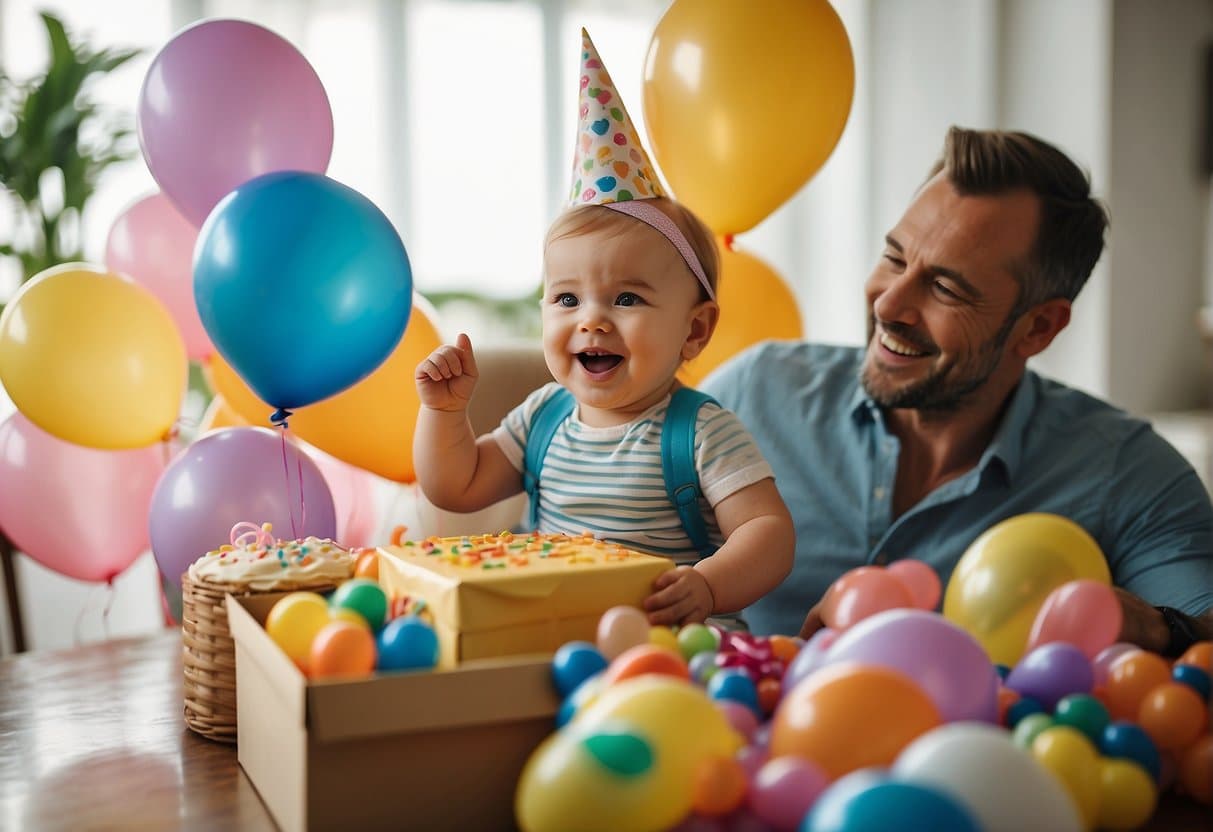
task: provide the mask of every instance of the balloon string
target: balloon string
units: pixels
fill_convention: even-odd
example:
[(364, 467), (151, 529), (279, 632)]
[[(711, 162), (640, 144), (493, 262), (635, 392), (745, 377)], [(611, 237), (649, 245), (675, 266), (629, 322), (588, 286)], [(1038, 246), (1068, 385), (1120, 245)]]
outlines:
[[(288, 420), (292, 413), (284, 408), (279, 408), (270, 417), (271, 424), (282, 428), (282, 457), (284, 469), (284, 478), (288, 498), (287, 505), (293, 539), (299, 539), (299, 529), (296, 527), (292, 505), (289, 499), (290, 487), (290, 476), (287, 449), (287, 437), (289, 429)], [(301, 515), (300, 526), (302, 526), (305, 520), (306, 512), (303, 493), (301, 460), (297, 461), (300, 492)]]

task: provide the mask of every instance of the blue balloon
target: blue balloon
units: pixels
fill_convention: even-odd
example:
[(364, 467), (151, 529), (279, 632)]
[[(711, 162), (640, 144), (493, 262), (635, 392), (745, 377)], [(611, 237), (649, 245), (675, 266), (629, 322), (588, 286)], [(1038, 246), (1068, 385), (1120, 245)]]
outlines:
[(396, 347), (407, 326), (412, 304), (412, 275), (405, 247), (388, 219), (372, 202), (356, 191), (319, 174), (287, 170), (257, 177), (239, 186), (216, 205), (200, 230), (194, 256), (194, 292), (200, 319), (219, 353), (261, 399), (280, 409), (299, 407), (327, 398), (358, 382), (376, 369)]
[(1161, 774), (1161, 759), (1155, 743), (1145, 731), (1137, 724), (1126, 721), (1115, 721), (1105, 727), (1098, 744), (1100, 752), (1104, 757), (1125, 759), (1140, 765), (1157, 783)]
[(552, 663), (553, 680), (561, 696), (567, 697), (588, 678), (604, 670), (607, 666), (608, 662), (595, 645), (584, 641), (570, 641), (561, 646), (554, 655)]
[(896, 781), (872, 782), (864, 788), (847, 783), (840, 789), (837, 784), (844, 782), (842, 778), (820, 795), (801, 825), (801, 832), (882, 832), (893, 829), (927, 832), (980, 832), (981, 826), (970, 810), (942, 792), (920, 784)]

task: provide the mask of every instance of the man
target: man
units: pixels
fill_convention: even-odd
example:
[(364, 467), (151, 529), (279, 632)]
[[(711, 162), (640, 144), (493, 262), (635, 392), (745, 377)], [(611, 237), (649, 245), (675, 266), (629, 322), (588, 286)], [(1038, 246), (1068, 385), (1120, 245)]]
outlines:
[(946, 582), (960, 557), (980, 534), (1003, 519), (1028, 512), (1050, 512), (1070, 518), (1090, 532), (1105, 554), (1126, 616), (1121, 638), (1170, 654), (1213, 632), (1213, 505), (1192, 467), (1147, 424), (1088, 396), (1025, 370), (1028, 359), (1045, 349), (1070, 320), (1071, 305), (1101, 254), (1108, 217), (1078, 167), (1056, 148), (1026, 133), (953, 129), (947, 135), (943, 154), (897, 225), (887, 234), (883, 252), (866, 285), (870, 332), (866, 349), (783, 342), (764, 343), (733, 359), (707, 379), (702, 388), (740, 416), (775, 469), (776, 481), (796, 521), (797, 553), (793, 573), (776, 590), (747, 609), (746, 620), (757, 633), (811, 633), (822, 626), (818, 601), (831, 583), (849, 568), (913, 557), (929, 563)]

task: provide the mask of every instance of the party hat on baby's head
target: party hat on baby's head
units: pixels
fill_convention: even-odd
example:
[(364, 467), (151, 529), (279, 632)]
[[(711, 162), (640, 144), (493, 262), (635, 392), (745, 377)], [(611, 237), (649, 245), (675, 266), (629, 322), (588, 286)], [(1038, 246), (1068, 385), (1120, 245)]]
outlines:
[(586, 30), (581, 29), (582, 45), (579, 82), (578, 119), (569, 205), (605, 204), (658, 197), (666, 195), (623, 102)]

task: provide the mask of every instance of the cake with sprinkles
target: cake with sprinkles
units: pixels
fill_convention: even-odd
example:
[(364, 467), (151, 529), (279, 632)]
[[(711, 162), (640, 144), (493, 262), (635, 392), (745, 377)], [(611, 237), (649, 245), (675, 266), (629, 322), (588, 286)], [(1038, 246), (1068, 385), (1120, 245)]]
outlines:
[(228, 626), (225, 598), (227, 594), (245, 595), (297, 591), (328, 592), (353, 575), (358, 553), (328, 540), (312, 537), (296, 540), (275, 539), (270, 524), (257, 525), (244, 521), (233, 526), (228, 542), (199, 557), (182, 578), (182, 620), (185, 723), (194, 731), (217, 741), (235, 742), (237, 718), (236, 697), (235, 648)]
[(570, 640), (594, 640), (599, 616), (613, 605), (640, 606), (652, 590), (653, 579), (674, 566), (671, 560), (643, 553), (585, 534), (503, 534), (427, 538), (379, 548), (379, 581), (395, 604), (405, 603), (431, 620), (440, 638), (440, 667), (452, 667), (467, 660), (532, 653), (551, 653)]

